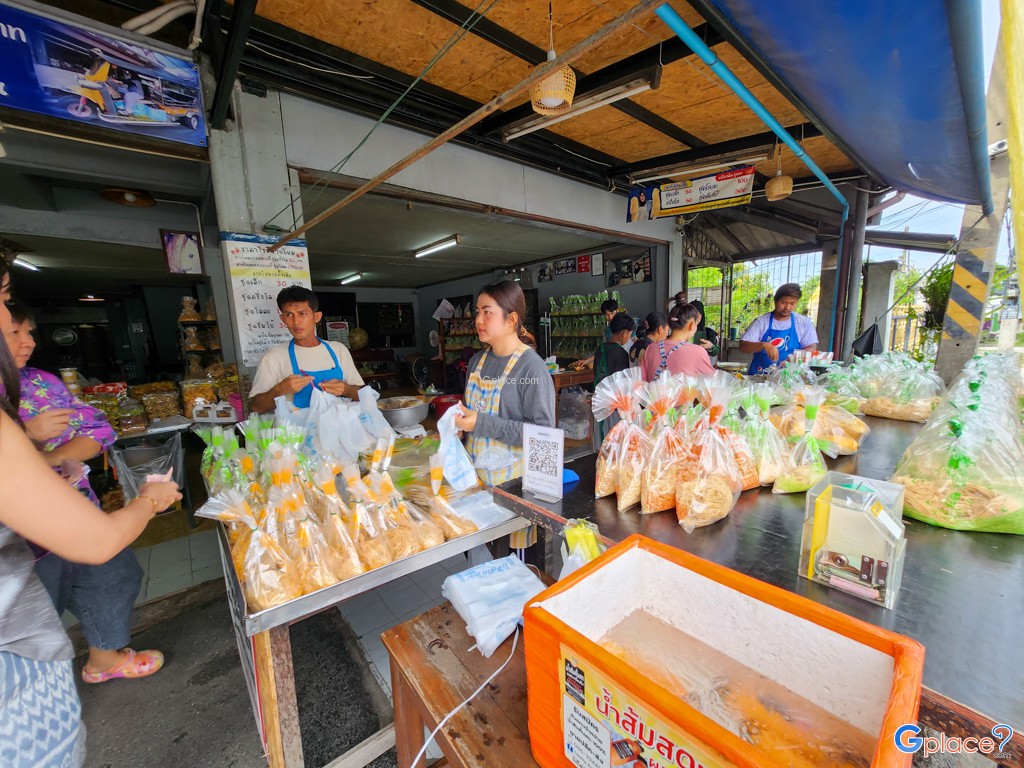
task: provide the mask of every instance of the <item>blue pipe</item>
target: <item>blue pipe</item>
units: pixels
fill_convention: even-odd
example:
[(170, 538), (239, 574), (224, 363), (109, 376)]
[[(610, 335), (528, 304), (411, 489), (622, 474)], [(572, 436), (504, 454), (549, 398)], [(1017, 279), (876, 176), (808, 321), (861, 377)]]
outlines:
[(970, 150), (978, 186), (978, 199), (983, 213), (988, 216), (994, 212), (987, 139), (987, 115), (984, 67), (981, 4), (971, 0), (946, 0), (950, 37), (954, 63), (960, 87)]
[(836, 318), (839, 295), (839, 278), (846, 225), (849, 215), (849, 204), (844, 196), (797, 142), (704, 42), (694, 32), (669, 5), (665, 4), (658, 7), (655, 12), (661, 19), (700, 59), (720, 77), (723, 81), (775, 134), (811, 171), (840, 203), (842, 207), (840, 234), (837, 253), (836, 275), (830, 323), (830, 351), (834, 351)]

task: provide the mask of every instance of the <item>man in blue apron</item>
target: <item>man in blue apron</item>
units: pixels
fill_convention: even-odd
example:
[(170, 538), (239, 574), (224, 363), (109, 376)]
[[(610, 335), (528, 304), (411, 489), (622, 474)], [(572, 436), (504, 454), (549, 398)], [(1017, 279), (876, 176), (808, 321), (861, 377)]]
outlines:
[(364, 384), (346, 347), (340, 343), (324, 341), (316, 335), (316, 325), (322, 318), (316, 295), (309, 289), (295, 285), (282, 289), (277, 298), (280, 319), (293, 337), (289, 343), (270, 348), (259, 363), (250, 393), (249, 409), (257, 414), (274, 411), (276, 397), (285, 396), (298, 408), (308, 407), (314, 386), (329, 394), (357, 399), (359, 390)]
[(764, 374), (768, 369), (785, 361), (789, 355), (799, 349), (816, 350), (818, 339), (814, 323), (808, 318), (795, 312), (796, 307), (802, 295), (802, 290), (797, 283), (787, 283), (778, 288), (774, 297), (774, 310), (755, 319), (742, 336), (739, 345), (739, 352), (753, 353), (748, 375)]

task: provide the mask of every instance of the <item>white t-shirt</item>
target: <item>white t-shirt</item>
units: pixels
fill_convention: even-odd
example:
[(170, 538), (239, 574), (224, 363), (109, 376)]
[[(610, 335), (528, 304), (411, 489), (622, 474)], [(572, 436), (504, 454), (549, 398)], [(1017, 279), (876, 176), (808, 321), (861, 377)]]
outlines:
[[(295, 346), (296, 359), (300, 370), (309, 373), (334, 368), (334, 362), (324, 344), (328, 344), (335, 353), (344, 375), (345, 383), (362, 386), (364, 383), (347, 348), (338, 342), (327, 341), (314, 347)], [(259, 363), (250, 393), (250, 397), (269, 391), (286, 377), (294, 373), (289, 353), (289, 343), (269, 348)], [(288, 395), (289, 402), (293, 399), (293, 395)]]
[(787, 330), (795, 325), (796, 332), (801, 348), (820, 343), (815, 328), (811, 320), (805, 316), (796, 313), (792, 313), (789, 321), (773, 319), (771, 311), (760, 316), (754, 320), (742, 336), (740, 341), (761, 341), (769, 326), (769, 318), (772, 318), (771, 322), (772, 328), (779, 330)]

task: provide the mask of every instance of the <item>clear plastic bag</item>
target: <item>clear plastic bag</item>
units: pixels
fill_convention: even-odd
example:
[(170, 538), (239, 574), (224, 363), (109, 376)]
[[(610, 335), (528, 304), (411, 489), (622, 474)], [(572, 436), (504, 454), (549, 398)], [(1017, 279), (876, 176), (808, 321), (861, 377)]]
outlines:
[(779, 494), (807, 492), (828, 470), (818, 439), (814, 435), (814, 422), (817, 417), (818, 411), (825, 398), (825, 391), (816, 387), (806, 387), (801, 393), (804, 404), (804, 413), (807, 424), (804, 434), (797, 438), (795, 445), (785, 454), (782, 469), (773, 486), (772, 492)]
[(651, 438), (640, 428), (634, 425), (626, 425), (620, 449), (618, 453), (616, 485), (617, 507), (620, 513), (640, 503), (643, 473), (649, 459), (653, 445)]
[[(821, 450), (827, 455), (834, 457), (841, 455), (852, 455), (859, 450), (861, 442), (871, 430), (866, 423), (843, 408), (825, 403), (819, 406), (813, 428), (814, 437), (818, 439)], [(786, 439), (794, 441), (805, 433), (807, 428), (805, 410), (801, 405), (795, 405), (783, 411), (771, 415), (772, 420)]]
[(639, 401), (650, 413), (652, 418), (647, 431), (655, 431), (659, 428), (669, 411), (676, 408), (683, 385), (682, 380), (666, 371), (654, 380), (646, 384), (639, 392)]
[(906, 421), (926, 421), (937, 404), (945, 388), (942, 380), (930, 366), (905, 358), (894, 358), (877, 364), (877, 373), (872, 373), (869, 386), (872, 393), (860, 405), (862, 412), (867, 415)]
[(624, 421), (619, 421), (605, 438), (598, 452), (596, 468), (595, 498), (602, 498), (616, 493), (618, 473), (618, 458), (622, 448), (622, 443), (628, 423)]
[(642, 474), (641, 495), (641, 514), (649, 514), (674, 509), (676, 489), (680, 464), (685, 461), (687, 449), (682, 440), (674, 429), (663, 429), (655, 440), (650, 459)]
[(680, 466), (676, 491), (676, 512), (679, 523), (687, 531), (714, 523), (726, 517), (734, 506), (742, 489), (743, 481), (733, 449), (720, 426), (735, 385), (731, 383), (718, 385), (712, 380), (704, 391), (708, 407), (697, 426), (688, 460)]
[(613, 374), (602, 380), (596, 388), (592, 402), (592, 408), (595, 420), (604, 421), (614, 413), (618, 413), (623, 420), (630, 420), (635, 417), (635, 413), (639, 406), (639, 397), (644, 385), (638, 368), (630, 368)]
[(994, 355), (972, 360), (950, 388), (948, 401), (942, 403), (905, 452), (894, 472), (893, 480), (905, 485), (904, 512), (907, 516), (941, 527), (963, 530), (1024, 534), (1024, 431), (1021, 427), (1017, 397), (1021, 387), (1019, 362)]
[(771, 405), (774, 399), (774, 390), (770, 385), (759, 383), (750, 388), (750, 401), (744, 407), (747, 415), (741, 426), (741, 433), (750, 449), (753, 457), (760, 486), (772, 486), (779, 475), (783, 462), (783, 456), (787, 450), (786, 441), (769, 417)]

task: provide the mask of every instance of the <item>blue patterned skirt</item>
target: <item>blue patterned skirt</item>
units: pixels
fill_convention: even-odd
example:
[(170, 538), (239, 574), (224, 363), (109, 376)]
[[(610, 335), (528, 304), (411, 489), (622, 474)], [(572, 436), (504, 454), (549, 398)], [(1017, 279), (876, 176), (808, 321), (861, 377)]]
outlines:
[(70, 660), (45, 662), (33, 660), (8, 652), (0, 652), (0, 766), (7, 768), (78, 768), (85, 760), (85, 728), (81, 721), (81, 709)]

